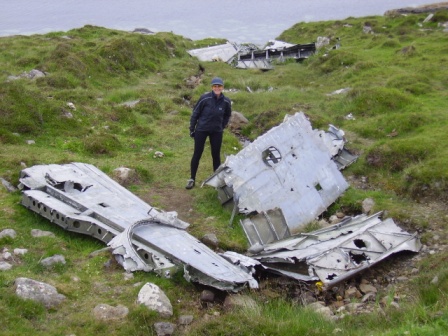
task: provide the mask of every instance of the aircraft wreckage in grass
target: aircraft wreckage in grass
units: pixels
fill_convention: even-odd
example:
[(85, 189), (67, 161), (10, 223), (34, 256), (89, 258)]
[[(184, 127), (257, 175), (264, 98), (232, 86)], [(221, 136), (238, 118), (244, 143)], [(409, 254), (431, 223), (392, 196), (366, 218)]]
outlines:
[(288, 59), (293, 59), (298, 62), (302, 61), (308, 58), (316, 52), (316, 43), (298, 44), (292, 44), (281, 41), (269, 41), (269, 43), (264, 49), (260, 49), (256, 46), (252, 44), (239, 44), (227, 42), (224, 44), (215, 45), (203, 48), (188, 50), (189, 55), (197, 58), (201, 61), (218, 61), (225, 62), (239, 69), (253, 69), (270, 70), (274, 68), (272, 61), (283, 62)]
[(92, 165), (82, 163), (39, 165), (22, 170), (20, 180), (23, 205), (65, 229), (94, 237), (107, 244), (118, 261), (128, 271), (153, 271), (168, 277), (177, 267), (183, 267), (185, 279), (222, 290), (236, 292), (245, 287), (258, 288), (257, 273), (268, 271), (302, 281), (320, 281), (327, 287), (351, 276), (397, 252), (405, 250), (418, 252), (422, 246), (415, 234), (410, 234), (399, 228), (392, 219), (381, 220), (381, 213), (344, 218), (341, 223), (316, 231), (300, 234), (301, 229), (324, 212), (349, 186), (340, 171), (358, 158), (344, 148), (344, 132), (331, 125), (327, 132), (313, 129), (303, 113), (285, 117), (285, 121), (258, 138), (235, 155), (228, 156), (223, 164), (204, 184), (215, 187), (221, 204), (233, 204), (232, 221), (236, 212), (245, 214), (246, 218), (240, 222), (251, 245), (246, 256), (230, 251), (218, 255), (187, 232), (189, 224), (179, 219), (176, 212), (163, 212), (147, 204)]

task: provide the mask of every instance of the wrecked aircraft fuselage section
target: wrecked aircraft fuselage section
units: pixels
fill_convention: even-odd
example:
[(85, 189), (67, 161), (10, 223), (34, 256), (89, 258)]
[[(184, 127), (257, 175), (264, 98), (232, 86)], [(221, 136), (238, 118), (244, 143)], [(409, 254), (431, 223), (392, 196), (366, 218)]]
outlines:
[(187, 280), (227, 291), (238, 291), (244, 287), (258, 288), (257, 273), (267, 271), (302, 281), (321, 281), (326, 288), (375, 264), (394, 253), (406, 250), (418, 252), (422, 246), (417, 237), (402, 230), (391, 219), (381, 220), (381, 212), (371, 216), (346, 217), (338, 224), (308, 233), (301, 233), (302, 229), (325, 211), (349, 187), (340, 171), (354, 162), (358, 157), (345, 148), (344, 132), (331, 124), (327, 132), (312, 129), (311, 124), (302, 112), (286, 117), (283, 123), (273, 128), (235, 155), (230, 156), (205, 183), (216, 188), (220, 203), (233, 205), (232, 221), (237, 211), (246, 215), (241, 224), (251, 245), (246, 256), (230, 251), (220, 254), (214, 252), (186, 231), (189, 224), (179, 219), (176, 212), (163, 212), (149, 205), (92, 165), (82, 163), (39, 165), (22, 170), (19, 187), (22, 191), (22, 205), (67, 230), (91, 236), (107, 244), (117, 260), (127, 271), (154, 271), (166, 277), (181, 266)]
[[(287, 116), (282, 124), (273, 128), (237, 153), (227, 157), (225, 163), (204, 183), (215, 187), (218, 191), (218, 196), (222, 204), (233, 201), (240, 213), (248, 214), (247, 218), (241, 223), (251, 245), (264, 245), (299, 233), (300, 228), (311, 222), (323, 212), (347, 189), (348, 185), (335, 162), (344, 145), (343, 133), (332, 126), (333, 133), (313, 130), (310, 123), (303, 113), (297, 113), (293, 116)], [(357, 156), (353, 156), (353, 162)]]
[(340, 223), (324, 229), (308, 233), (300, 233), (305, 226), (318, 218), (349, 186), (340, 171), (353, 163), (358, 157), (343, 147), (346, 143), (344, 132), (331, 124), (327, 132), (312, 129), (310, 122), (302, 112), (291, 116), (286, 116), (283, 123), (273, 128), (237, 153), (227, 157), (225, 162), (218, 169), (204, 184), (215, 187), (218, 193), (218, 198), (222, 204), (233, 204), (232, 222), (236, 212), (245, 214), (246, 218), (240, 221), (251, 246), (248, 251), (252, 259), (248, 262), (248, 256), (223, 255), (229, 259), (250, 269), (260, 265), (267, 270), (299, 280), (310, 281), (319, 280), (326, 286), (339, 282), (376, 263), (393, 253), (405, 250), (419, 252), (421, 245), (415, 235), (408, 234), (395, 225), (392, 219), (382, 221), (379, 214), (368, 217), (364, 215), (346, 218)]
[(252, 276), (220, 256), (185, 231), (189, 224), (178, 219), (176, 212), (162, 212), (147, 204), (92, 165), (81, 163), (73, 163), (64, 165), (39, 165), (21, 170), (20, 187), (23, 191), (22, 204), (28, 208), (67, 230), (91, 236), (108, 244), (119, 263), (128, 271), (154, 271), (168, 277), (179, 265), (184, 267), (185, 277), (189, 280), (224, 290), (235, 291), (247, 286), (256, 287), (257, 283)]
[(405, 250), (414, 252), (418, 252), (421, 248), (421, 244), (415, 234), (410, 234), (401, 229), (389, 218), (384, 221), (380, 219), (381, 212), (371, 216), (361, 215), (354, 217), (348, 217), (338, 224), (319, 230), (308, 233), (304, 233), (266, 245), (252, 257), (267, 269), (275, 273), (284, 275), (298, 280), (309, 281), (321, 281), (325, 287), (329, 287), (352, 276), (361, 271), (374, 265), (394, 253)]
[(203, 48), (188, 50), (190, 55), (197, 58), (201, 61), (218, 61), (225, 62), (232, 65), (237, 68), (244, 69), (254, 69), (269, 70), (274, 68), (272, 61), (283, 62), (289, 59), (293, 59), (298, 62), (303, 61), (316, 53), (316, 43), (300, 44), (291, 44), (280, 41), (271, 41), (264, 49), (260, 49), (256, 46), (252, 44), (238, 44), (228, 42), (224, 44), (210, 46)]

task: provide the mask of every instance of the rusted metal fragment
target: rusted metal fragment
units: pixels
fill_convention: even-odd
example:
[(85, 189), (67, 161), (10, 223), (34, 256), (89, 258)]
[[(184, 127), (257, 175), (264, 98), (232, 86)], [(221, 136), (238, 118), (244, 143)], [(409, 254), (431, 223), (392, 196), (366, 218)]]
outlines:
[(351, 161), (337, 164), (339, 154), (343, 152), (345, 141), (344, 132), (331, 125), (328, 132), (313, 130), (309, 121), (303, 113), (297, 113), (292, 116), (286, 116), (284, 122), (265, 133), (235, 155), (230, 155), (218, 169), (204, 184), (215, 187), (218, 191), (218, 197), (222, 204), (233, 201), (239, 212), (248, 216), (240, 222), (252, 247), (271, 243), (297, 234), (301, 227), (311, 222), (323, 212), (349, 187), (339, 170), (358, 158), (352, 155)]
[(176, 212), (164, 212), (156, 209), (143, 201), (93, 166), (85, 163), (73, 163), (64, 165), (39, 165), (21, 170), (20, 185), (22, 192), (22, 204), (28, 208), (67, 230), (92, 236), (108, 244), (118, 260), (126, 270), (133, 271), (137, 270), (154, 271), (168, 277), (178, 266), (184, 266), (187, 278), (222, 290), (237, 291), (246, 286), (256, 286), (256, 282), (251, 275), (224, 259), (185, 231), (189, 224), (179, 219)]

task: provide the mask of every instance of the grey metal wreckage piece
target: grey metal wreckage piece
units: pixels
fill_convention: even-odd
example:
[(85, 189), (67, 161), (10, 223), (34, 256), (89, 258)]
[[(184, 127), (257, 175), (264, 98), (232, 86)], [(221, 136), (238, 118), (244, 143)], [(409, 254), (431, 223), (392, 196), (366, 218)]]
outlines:
[(201, 61), (219, 61), (226, 62), (233, 65), (237, 68), (244, 69), (252, 68), (266, 70), (273, 69), (272, 60), (276, 60), (282, 62), (288, 59), (294, 59), (297, 61), (302, 61), (314, 54), (316, 50), (316, 43), (300, 44), (290, 44), (276, 40), (275, 43), (268, 46), (262, 50), (252, 44), (238, 44), (228, 42), (224, 44), (209, 46), (204, 48), (192, 49), (187, 51), (190, 55), (197, 58)]
[(344, 132), (331, 125), (328, 132), (313, 130), (309, 121), (302, 112), (291, 115), (287, 115), (282, 123), (259, 137), (236, 154), (228, 156), (225, 161), (211, 177), (203, 183), (215, 187), (222, 205), (232, 201), (239, 212), (248, 215), (241, 223), (251, 245), (264, 245), (297, 234), (302, 227), (311, 222), (329, 207), (349, 186), (338, 167), (345, 167), (355, 160), (357, 156), (352, 156), (352, 161), (337, 165), (338, 154), (343, 152), (345, 143)]
[(232, 220), (237, 211), (247, 216), (240, 222), (250, 243), (247, 256), (230, 251), (218, 255), (185, 231), (189, 225), (177, 218), (177, 213), (161, 211), (147, 204), (92, 165), (81, 163), (33, 166), (22, 171), (19, 186), (23, 193), (21, 204), (67, 230), (92, 236), (108, 244), (118, 261), (128, 271), (154, 271), (166, 276), (179, 266), (183, 266), (185, 279), (220, 289), (235, 292), (245, 287), (257, 288), (257, 271), (261, 269), (302, 281), (320, 281), (327, 287), (345, 279), (377, 263), (394, 253), (406, 250), (419, 252), (421, 245), (415, 234), (409, 234), (398, 227), (392, 219), (381, 220), (381, 213), (344, 218), (341, 223), (309, 233), (301, 233), (301, 229), (316, 218), (349, 187), (340, 171), (356, 160), (357, 156), (344, 148), (346, 141), (344, 132), (332, 125), (325, 131), (312, 129), (309, 121), (303, 113), (286, 116), (283, 122), (258, 138), (235, 155), (231, 155), (204, 184), (215, 187), (222, 205), (233, 204)]
[(201, 242), (185, 231), (189, 224), (180, 220), (175, 212), (163, 212), (152, 207), (133, 194), (92, 165), (81, 163), (72, 163), (63, 165), (38, 165), (22, 170), (19, 186), (22, 190), (22, 204), (26, 207), (65, 229), (94, 237), (109, 245), (117, 259), (127, 271), (141, 270), (157, 272), (165, 276), (170, 276), (171, 272), (180, 265), (184, 267), (184, 276), (188, 280), (217, 288), (221, 290), (238, 291), (246, 286), (257, 287), (257, 283), (252, 276), (214, 252)]
[(217, 189), (219, 199), (223, 205), (233, 203), (233, 211), (231, 221), (237, 211), (247, 216), (240, 221), (251, 246), (248, 250), (248, 256), (238, 256), (233, 252), (230, 256), (227, 251), (223, 256), (235, 263), (251, 270), (258, 267), (299, 280), (308, 281), (321, 281), (326, 287), (339, 282), (373, 265), (394, 253), (406, 250), (416, 252), (420, 251), (421, 245), (415, 234), (409, 234), (398, 227), (391, 218), (382, 221), (380, 213), (371, 216), (361, 215), (354, 217), (347, 217), (340, 223), (327, 228), (307, 233), (300, 233), (301, 229), (322, 214), (349, 186), (340, 171), (353, 163), (358, 157), (344, 148), (346, 141), (344, 132), (331, 124), (326, 132), (312, 129), (309, 121), (303, 113), (297, 113), (292, 116), (286, 116), (282, 124), (278, 125), (256, 139), (235, 155), (230, 155), (217, 171), (203, 183)]

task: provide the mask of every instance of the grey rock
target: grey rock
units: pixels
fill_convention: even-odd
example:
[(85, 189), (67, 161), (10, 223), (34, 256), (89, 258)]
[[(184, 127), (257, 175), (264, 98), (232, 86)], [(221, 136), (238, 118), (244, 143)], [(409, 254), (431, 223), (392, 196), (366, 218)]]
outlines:
[(327, 37), (318, 36), (316, 42), (316, 49), (319, 49), (330, 44), (330, 39), (331, 38)]
[(121, 305), (117, 305), (116, 307), (111, 306), (107, 304), (98, 304), (93, 310), (93, 314), (96, 319), (101, 320), (107, 321), (116, 320), (121, 320), (125, 318), (128, 314), (129, 313), (129, 309), (125, 306)]
[(166, 295), (157, 285), (150, 283), (146, 283), (141, 289), (138, 294), (137, 303), (145, 305), (148, 309), (156, 311), (163, 317), (169, 317), (173, 315), (173, 309), (170, 301)]
[(15, 248), (13, 252), (16, 255), (25, 255), (28, 251), (28, 249), (22, 248)]
[(132, 108), (136, 106), (140, 101), (139, 99), (137, 100), (128, 101), (120, 104), (118, 105), (122, 106), (126, 106)]
[(371, 198), (367, 198), (362, 201), (362, 212), (365, 214), (369, 214), (372, 210), (375, 205), (375, 203), (373, 199)]
[(347, 311), (351, 312), (355, 312), (361, 310), (364, 306), (364, 304), (362, 303), (357, 303), (353, 302), (346, 305), (345, 306)]
[(11, 259), (12, 258), (12, 254), (9, 252), (7, 251), (3, 253), (1, 257), (3, 260), (7, 260), (6, 261)]
[(369, 302), (374, 302), (376, 299), (376, 293), (370, 292), (368, 293), (363, 296), (361, 301), (364, 303)]
[(113, 170), (113, 177), (116, 181), (122, 185), (127, 185), (129, 184), (135, 179), (136, 175), (136, 170), (125, 167), (120, 167)]
[(307, 307), (311, 309), (317, 313), (321, 314), (323, 317), (331, 319), (333, 315), (334, 315), (330, 308), (325, 306), (323, 303), (319, 302), (314, 302), (316, 303), (312, 303), (306, 306)]
[(0, 232), (0, 238), (6, 237), (15, 238), (16, 236), (17, 235), (15, 230), (11, 229), (5, 229)]
[(0, 271), (5, 271), (10, 270), (13, 266), (7, 262), (3, 261), (0, 261)]
[(193, 320), (193, 316), (191, 315), (180, 315), (178, 319), (178, 323), (181, 325), (187, 325), (191, 324)]
[(157, 336), (170, 336), (174, 333), (176, 325), (172, 323), (164, 322), (156, 322), (154, 325), (154, 326)]
[(204, 244), (210, 247), (218, 247), (219, 243), (219, 241), (217, 237), (214, 233), (206, 233), (201, 240)]
[(347, 289), (346, 290), (344, 296), (345, 299), (360, 298), (362, 297), (362, 295), (358, 290), (356, 287), (351, 287)]
[(229, 126), (228, 124), (229, 129), (233, 131), (240, 130), (241, 128), (249, 123), (248, 119), (241, 113), (236, 111), (232, 111), (230, 120), (229, 121)]
[(229, 310), (237, 308), (253, 309), (257, 309), (258, 307), (257, 303), (250, 297), (246, 295), (227, 295), (224, 301), (224, 302), (223, 306), (225, 310)]
[(330, 216), (329, 220), (331, 225), (341, 222), (341, 219), (339, 218), (337, 217), (339, 216), (333, 215), (331, 216)]
[(155, 33), (150, 30), (146, 28), (136, 28), (132, 31), (135, 33), (146, 34), (153, 34)]
[(17, 188), (15, 187), (9, 182), (3, 178), (0, 178), (0, 180), (2, 184), (6, 189), (9, 192), (13, 192), (17, 191)]
[(32, 229), (31, 231), (31, 235), (36, 238), (41, 237), (55, 237), (54, 233), (53, 233), (49, 231), (44, 231), (37, 229)]
[(50, 267), (56, 264), (65, 264), (66, 262), (64, 256), (60, 255), (55, 255), (41, 260), (40, 264), (46, 267)]
[(61, 304), (65, 300), (65, 296), (57, 292), (56, 288), (48, 284), (31, 279), (25, 278), (17, 278), (15, 281), (15, 287), (16, 295), (22, 298), (27, 299), (33, 300), (41, 303), (48, 309), (55, 308)]
[(377, 293), (377, 288), (372, 285), (368, 284), (360, 284), (359, 287), (360, 291), (365, 294), (370, 293)]
[(129, 281), (127, 280), (132, 280), (134, 278), (134, 274), (130, 272), (125, 272), (124, 275), (124, 280)]
[(215, 293), (213, 291), (209, 290), (204, 290), (201, 292), (200, 299), (203, 302), (210, 302), (210, 303), (214, 301), (215, 299)]

